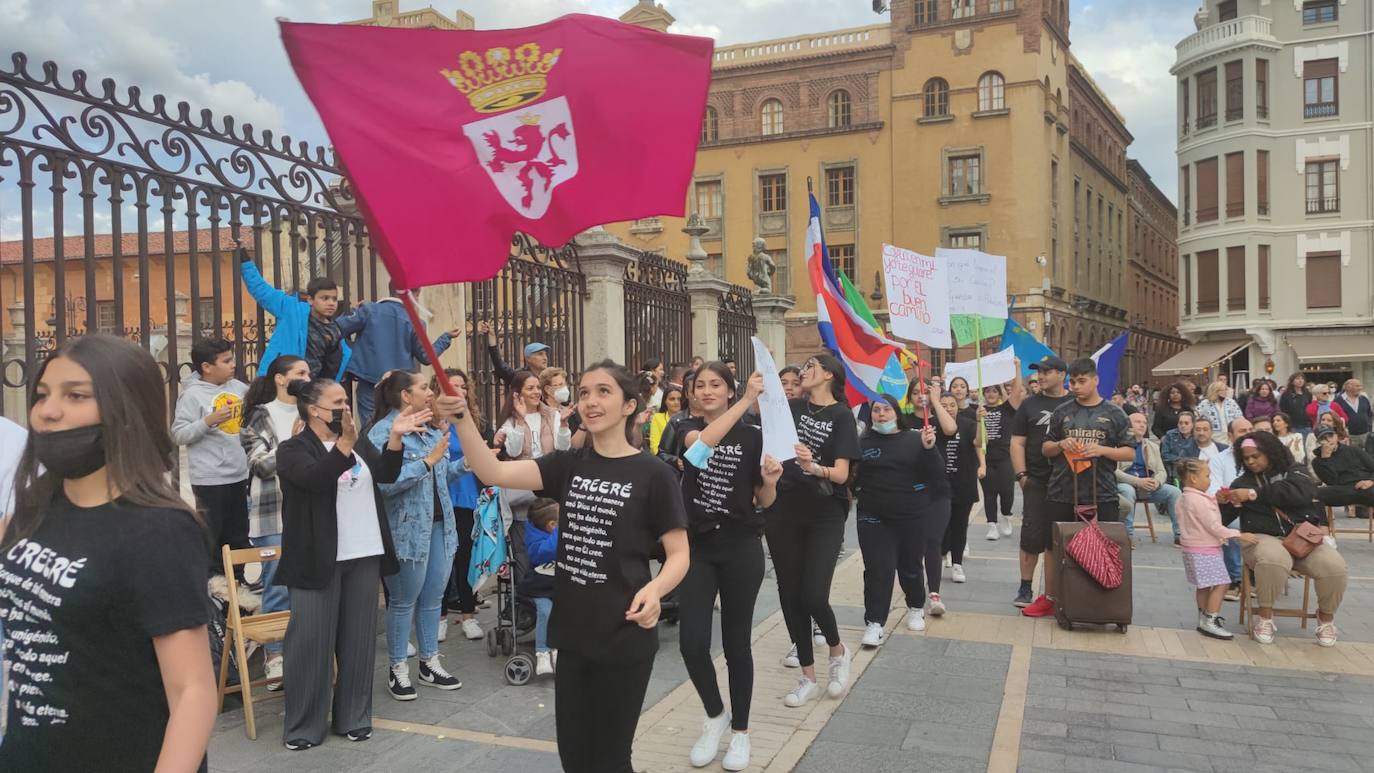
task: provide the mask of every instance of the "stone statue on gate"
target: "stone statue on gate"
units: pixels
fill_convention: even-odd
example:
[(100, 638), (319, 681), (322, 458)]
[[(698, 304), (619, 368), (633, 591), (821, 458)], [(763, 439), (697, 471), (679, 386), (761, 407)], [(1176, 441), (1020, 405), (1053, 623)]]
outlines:
[(776, 272), (776, 263), (772, 256), (765, 250), (766, 244), (763, 238), (755, 238), (753, 242), (753, 253), (747, 258), (747, 276), (755, 285), (755, 295), (771, 295), (773, 290), (773, 277)]

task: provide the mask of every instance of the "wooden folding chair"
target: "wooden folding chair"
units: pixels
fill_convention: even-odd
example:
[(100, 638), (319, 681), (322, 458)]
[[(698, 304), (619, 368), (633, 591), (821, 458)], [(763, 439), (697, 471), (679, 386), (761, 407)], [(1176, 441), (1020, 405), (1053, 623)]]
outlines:
[[(1354, 534), (1365, 535), (1369, 542), (1374, 543), (1374, 517), (1364, 519), (1364, 525), (1355, 527), (1338, 527), (1334, 512), (1335, 508), (1328, 505), (1325, 509), (1328, 529), (1334, 540), (1338, 539), (1337, 534)], [(1352, 514), (1356, 506), (1348, 505), (1344, 506), (1348, 515)]]
[[(245, 713), (247, 737), (256, 740), (256, 728), (252, 694), (252, 687), (266, 685), (266, 678), (250, 681), (245, 644), (250, 641), (263, 645), (283, 641), (290, 616), (290, 611), (264, 613), (248, 616), (241, 615), (238, 600), (238, 591), (234, 568), (249, 563), (262, 563), (280, 560), (282, 548), (278, 546), (266, 546), (233, 550), (226, 544), (222, 548), (222, 559), (228, 591), (228, 604), (218, 683), (219, 711), (223, 708), (224, 697), (228, 693), (239, 692), (242, 697)], [(234, 656), (237, 662), (239, 681), (238, 685), (226, 686), (231, 639)]]
[[(1303, 597), (1301, 607), (1273, 608), (1274, 617), (1286, 617), (1299, 618), (1301, 622), (1301, 628), (1305, 630), (1308, 626), (1308, 619), (1317, 619), (1317, 612), (1311, 608), (1310, 595), (1312, 584), (1311, 578), (1296, 572), (1290, 572), (1290, 578), (1301, 577), (1303, 581)], [(1240, 623), (1244, 626), (1248, 615), (1253, 615), (1258, 608), (1257, 602), (1252, 603), (1251, 591), (1253, 586), (1251, 582), (1251, 568), (1247, 566), (1242, 566), (1242, 577), (1241, 598), (1239, 606)], [(1285, 596), (1287, 591), (1285, 587)]]
[(1144, 508), (1145, 523), (1149, 531), (1152, 543), (1157, 543), (1157, 537), (1151, 513), (1151, 506), (1149, 502), (1144, 500), (1137, 500), (1137, 506)]

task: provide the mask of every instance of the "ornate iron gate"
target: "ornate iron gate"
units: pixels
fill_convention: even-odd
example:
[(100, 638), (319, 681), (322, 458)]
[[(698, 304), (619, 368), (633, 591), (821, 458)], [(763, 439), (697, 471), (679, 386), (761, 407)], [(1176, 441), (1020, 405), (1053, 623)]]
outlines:
[(4, 413), (22, 421), (29, 381), (40, 358), (67, 338), (95, 330), (130, 337), (156, 356), (165, 371), (169, 402), (174, 404), (192, 340), (215, 333), (235, 342), (241, 377), (251, 377), (271, 329), (270, 320), (245, 294), (232, 248), (236, 238), (248, 247), (269, 283), (288, 292), (299, 291), (314, 277), (327, 274), (339, 282), (343, 308), (363, 297), (377, 298), (378, 264), (337, 163), (320, 147), (313, 148), (204, 110), (195, 115), (184, 101), (171, 110), (160, 94), (147, 106), (137, 86), (121, 95), (110, 78), (95, 87), (79, 69), (63, 84), (56, 63), (44, 62), (41, 73), (30, 73), (25, 55), (15, 53), (11, 70), (0, 67), (0, 225), (18, 215), (18, 235), (0, 230), (0, 340), (3, 344)]
[[(750, 338), (758, 331), (752, 303), (753, 296), (749, 290), (737, 285), (733, 285), (723, 298), (718, 325), (718, 343), (721, 360), (734, 357), (741, 380), (753, 372), (754, 363), (753, 347)], [(785, 363), (778, 363), (781, 368)]]
[(659, 358), (667, 367), (690, 359), (690, 335), (691, 319), (690, 298), (686, 288), (687, 269), (685, 265), (655, 253), (640, 253), (637, 261), (628, 265), (624, 276), (625, 306), (624, 310), (626, 350), (624, 363), (632, 372), (642, 367), (648, 359)]
[(512, 240), (511, 259), (494, 279), (467, 285), (470, 378), (479, 398), (484, 417), (492, 420), (503, 399), (504, 384), (497, 383), (492, 370), (485, 337), (477, 334), (477, 322), (490, 321), (500, 355), (510, 366), (518, 369), (523, 361), (523, 347), (532, 342), (542, 342), (550, 347), (549, 365), (563, 368), (575, 377), (584, 367), (583, 325), (586, 282), (580, 268), (576, 246), (573, 242), (560, 248), (545, 247), (526, 235), (517, 233)]

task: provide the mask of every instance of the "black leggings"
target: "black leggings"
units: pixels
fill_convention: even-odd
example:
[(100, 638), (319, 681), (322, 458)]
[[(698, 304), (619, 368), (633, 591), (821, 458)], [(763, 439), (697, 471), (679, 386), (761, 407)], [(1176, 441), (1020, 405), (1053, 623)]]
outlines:
[(556, 737), (563, 773), (633, 773), (631, 762), (632, 744), (654, 662), (653, 656), (637, 661), (593, 661), (577, 651), (560, 650), (555, 680)]
[[(942, 556), (945, 551), (944, 544), (948, 528), (951, 511), (951, 501), (948, 494), (930, 497), (927, 511), (919, 517), (921, 521), (921, 539), (924, 546), (922, 560), (927, 585), (930, 592), (939, 593), (942, 575)], [(915, 596), (923, 601), (917, 606), (923, 606), (926, 589), (917, 584)], [(918, 584), (921, 577), (917, 574)]]
[(821, 497), (812, 492), (800, 493), (788, 492), (787, 496), (781, 495), (767, 515), (765, 531), (774, 568), (781, 606), (790, 636), (796, 647), (800, 667), (814, 666), (811, 620), (815, 620), (830, 647), (840, 646), (837, 622), (829, 603), (829, 595), (838, 553), (843, 543), (845, 519), (847, 515), (845, 502), (834, 497)]
[(950, 506), (950, 512), (948, 524), (945, 530), (942, 545), (942, 553), (950, 553), (952, 564), (962, 564), (965, 549), (967, 545), (967, 539), (970, 516), (974, 501), (953, 501)]
[(694, 535), (691, 542), (691, 563), (687, 574), (678, 589), (680, 649), (684, 663), (708, 716), (717, 717), (725, 709), (711, 656), (714, 601), (719, 593), (722, 641), (728, 672), (733, 730), (748, 730), (754, 675), (751, 644), (753, 612), (765, 570), (765, 564), (761, 538), (742, 529), (728, 527)]
[(473, 547), (472, 531), (474, 523), (474, 512), (471, 508), (455, 507), (454, 511), (458, 542), (449, 583), (446, 585), (442, 605), (442, 609), (445, 614), (454, 611), (464, 614), (474, 614), (477, 610), (475, 594), (468, 581), (470, 560)]
[(860, 510), (857, 514), (857, 532), (864, 563), (864, 593), (865, 623), (885, 624), (891, 608), (894, 572), (905, 596), (906, 604), (909, 608), (922, 608), (926, 602), (922, 575), (925, 546), (922, 525), (922, 519), (928, 506), (928, 498), (923, 498), (920, 510), (916, 513), (906, 513), (885, 517)]
[(1010, 517), (1012, 513), (1015, 482), (1010, 458), (995, 461), (989, 460), (986, 464), (986, 474), (981, 483), (986, 521), (990, 523), (997, 523), (999, 510), (1003, 517)]

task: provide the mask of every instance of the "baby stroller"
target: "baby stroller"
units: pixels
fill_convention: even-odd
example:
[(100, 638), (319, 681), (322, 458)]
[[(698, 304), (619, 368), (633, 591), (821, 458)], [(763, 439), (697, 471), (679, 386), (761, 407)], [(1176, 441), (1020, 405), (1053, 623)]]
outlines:
[(534, 659), (528, 652), (518, 651), (518, 643), (527, 642), (532, 638), (536, 617), (532, 602), (519, 597), (515, 590), (518, 581), (514, 547), (512, 543), (510, 525), (510, 504), (529, 492), (510, 492), (495, 488), (484, 489), (479, 499), (474, 527), (474, 552), (471, 572), (476, 573), (475, 580), (483, 574), (494, 573), (496, 578), (497, 624), (487, 630), (485, 638), (488, 655), (493, 658), (500, 654), (508, 657), (503, 672), (508, 683), (517, 686), (527, 684), (534, 674)]

